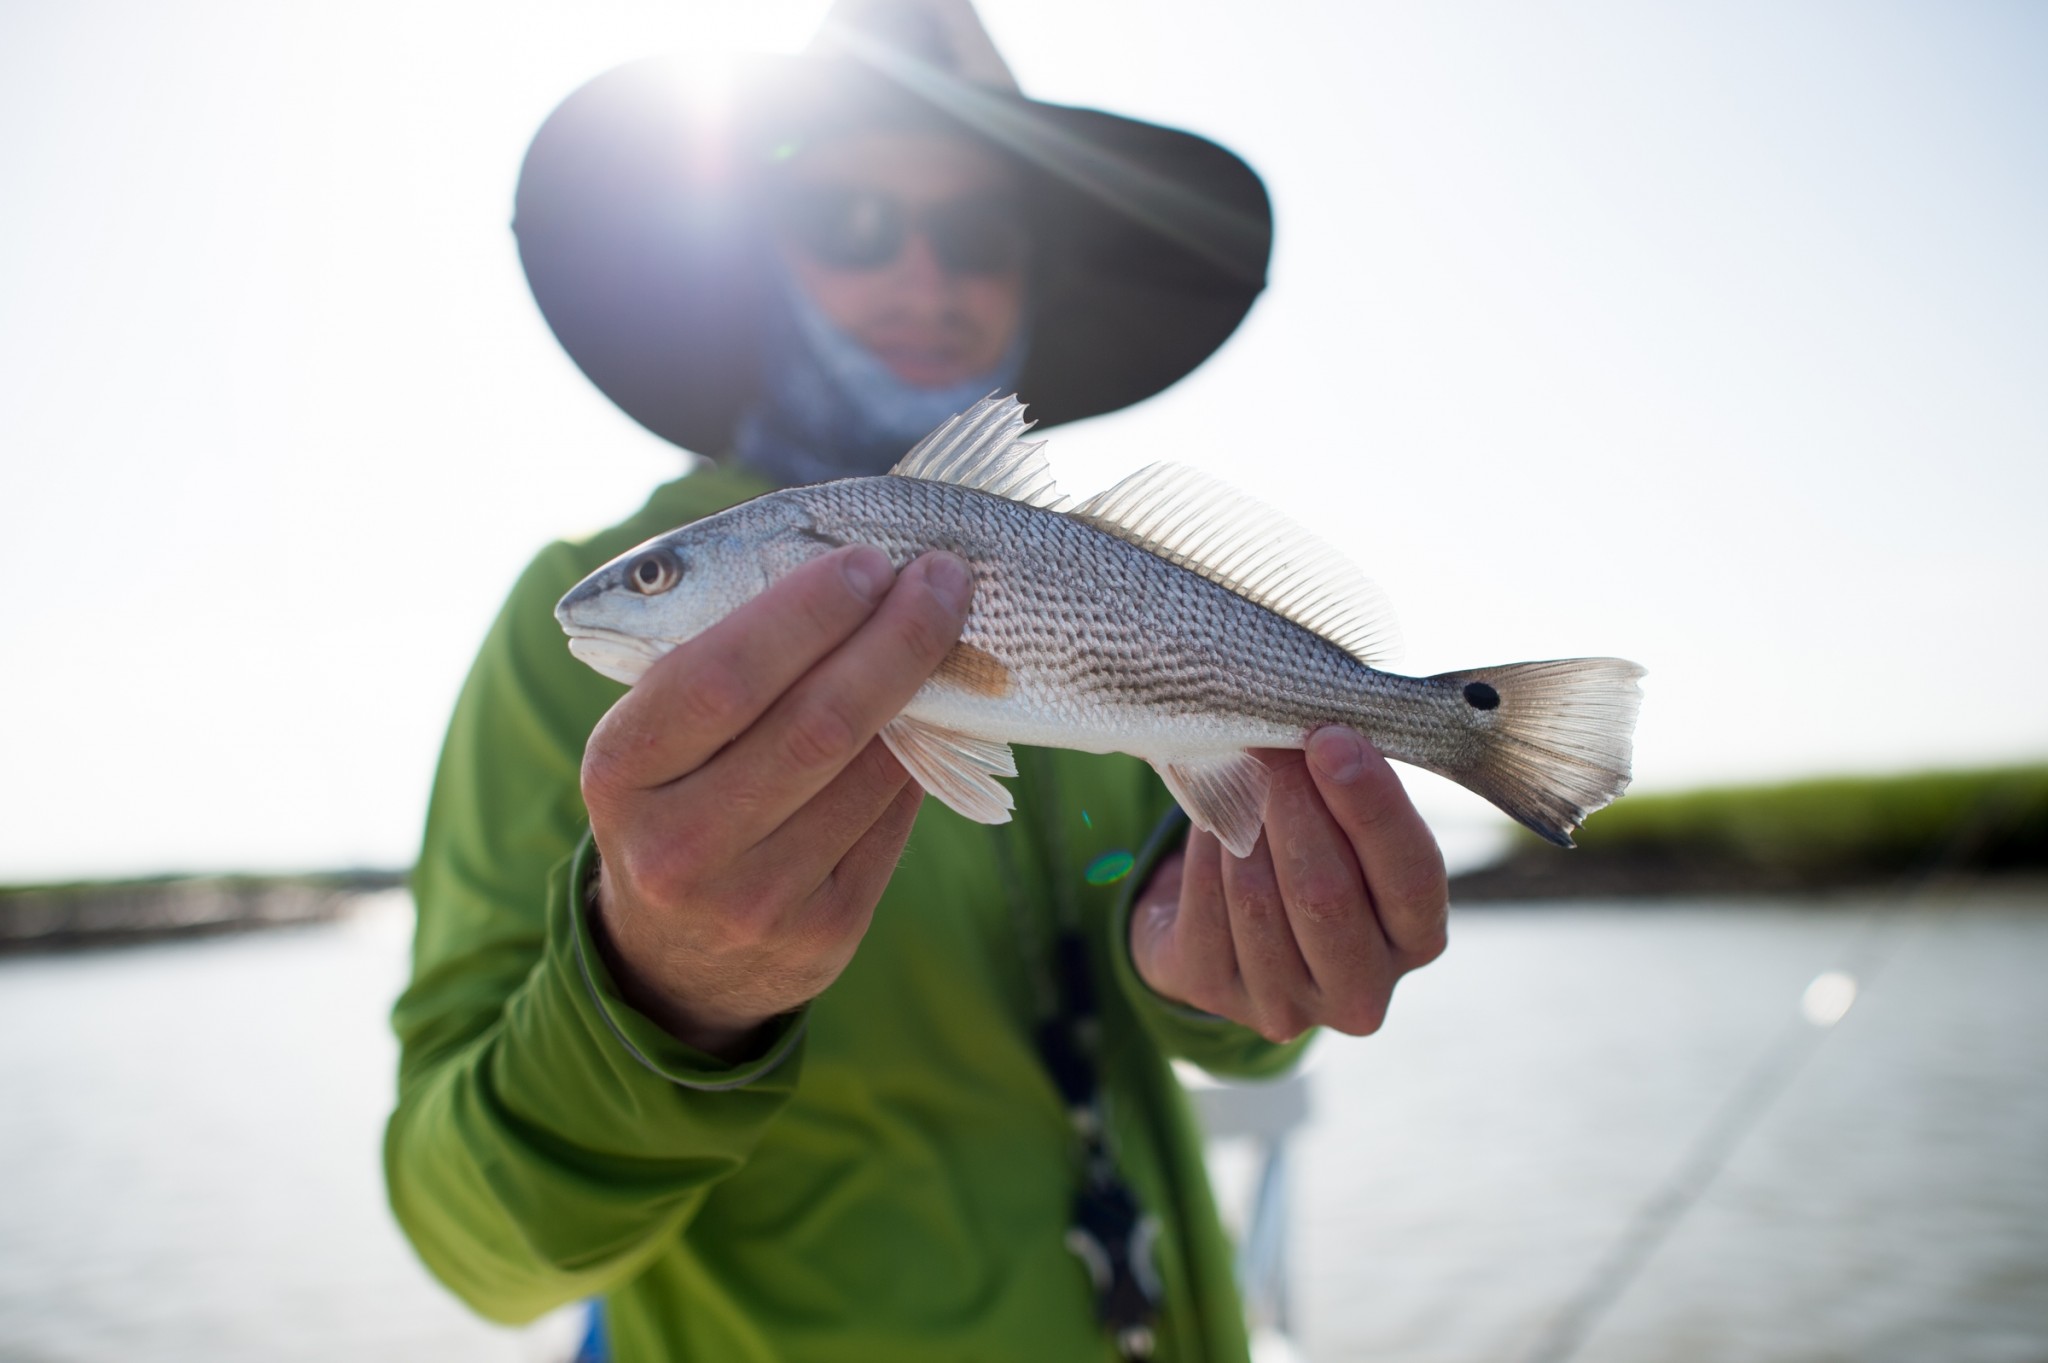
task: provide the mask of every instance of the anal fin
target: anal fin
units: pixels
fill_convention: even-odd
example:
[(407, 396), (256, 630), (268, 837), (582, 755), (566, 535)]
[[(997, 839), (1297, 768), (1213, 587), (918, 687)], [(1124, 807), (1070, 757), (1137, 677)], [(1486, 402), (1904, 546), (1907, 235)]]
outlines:
[(1014, 757), (1008, 745), (900, 715), (881, 730), (881, 738), (913, 778), (934, 797), (967, 819), (986, 824), (1008, 823), (1015, 800), (997, 778), (1017, 775)]
[(1265, 765), (1248, 751), (1216, 758), (1152, 763), (1171, 793), (1194, 823), (1215, 835), (1232, 854), (1242, 859), (1250, 855), (1262, 830), (1264, 806), (1272, 779)]

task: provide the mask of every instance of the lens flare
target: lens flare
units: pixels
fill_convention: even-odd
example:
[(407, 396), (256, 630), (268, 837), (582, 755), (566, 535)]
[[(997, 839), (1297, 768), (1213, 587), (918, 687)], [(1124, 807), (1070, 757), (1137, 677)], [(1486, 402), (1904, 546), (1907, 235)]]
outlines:
[(1801, 1000), (1802, 1013), (1813, 1025), (1824, 1028), (1834, 1026), (1849, 1010), (1857, 996), (1857, 983), (1851, 975), (1837, 971), (1829, 971), (1817, 976), (1806, 989)]
[(1135, 864), (1135, 857), (1129, 851), (1113, 851), (1097, 857), (1089, 865), (1084, 873), (1087, 883), (1097, 886), (1105, 886), (1117, 883), (1130, 874)]

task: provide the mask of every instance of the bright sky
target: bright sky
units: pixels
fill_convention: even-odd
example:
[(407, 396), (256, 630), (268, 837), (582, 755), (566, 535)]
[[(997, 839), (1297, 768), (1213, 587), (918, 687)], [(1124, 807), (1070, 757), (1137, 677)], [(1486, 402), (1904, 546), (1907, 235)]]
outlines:
[[(1160, 456), (1235, 476), (1351, 553), (1401, 607), (1409, 671), (1580, 653), (1621, 653), (1648, 665), (1637, 787), (2048, 757), (2048, 126), (2048, 8), (2020, 1), (1552, 5), (984, 0), (982, 12), (1029, 94), (1188, 126), (1235, 147), (1268, 177), (1280, 225), (1271, 290), (1221, 357), (1158, 401), (1056, 435), (1048, 451), (1069, 488), (1085, 491)], [(523, 146), (554, 102), (607, 66), (699, 40), (797, 46), (820, 3), (344, 3), (0, 2), (0, 562), (8, 617), (0, 671), (0, 881), (167, 870), (402, 865), (412, 857), (441, 726), (476, 643), (517, 570), (543, 541), (623, 517), (680, 459), (613, 410), (562, 356), (527, 298), (506, 223)], [(1481, 816), (1478, 801), (1426, 779), (1417, 798), (1449, 827)]]

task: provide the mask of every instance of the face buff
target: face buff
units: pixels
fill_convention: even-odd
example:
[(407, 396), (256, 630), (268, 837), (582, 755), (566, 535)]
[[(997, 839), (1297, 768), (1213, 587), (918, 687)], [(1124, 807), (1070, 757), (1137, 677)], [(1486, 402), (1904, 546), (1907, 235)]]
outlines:
[(764, 390), (735, 426), (734, 455), (740, 463), (784, 486), (884, 473), (934, 427), (983, 398), (1013, 391), (1029, 347), (1029, 326), (1021, 322), (1004, 356), (986, 373), (943, 388), (918, 387), (901, 379), (861, 343), (825, 317), (786, 268), (773, 268), (777, 286), (762, 337), (758, 372), (766, 378)]

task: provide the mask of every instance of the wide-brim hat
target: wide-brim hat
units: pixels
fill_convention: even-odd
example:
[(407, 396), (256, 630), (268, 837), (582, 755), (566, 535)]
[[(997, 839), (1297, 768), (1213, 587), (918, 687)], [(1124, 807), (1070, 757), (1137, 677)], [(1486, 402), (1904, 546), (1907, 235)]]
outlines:
[(1159, 392), (1194, 370), (1234, 331), (1263, 287), (1272, 238), (1271, 207), (1259, 177), (1236, 155), (1197, 135), (1095, 110), (1042, 103), (1022, 96), (966, 0), (843, 0), (802, 55), (747, 58), (716, 83), (686, 60), (650, 59), (613, 69), (576, 90), (547, 119), (528, 150), (517, 190), (514, 230), (531, 291), (554, 334), (584, 373), (630, 416), (661, 437), (699, 453), (722, 454), (757, 389), (757, 333), (774, 298), (756, 193), (764, 169), (823, 131), (874, 121), (912, 121), (979, 139), (1019, 166), (1035, 235), (1030, 281), (1031, 346), (1017, 390), (1042, 424), (1113, 412)]

